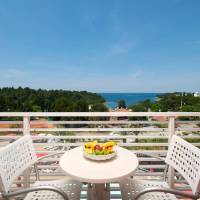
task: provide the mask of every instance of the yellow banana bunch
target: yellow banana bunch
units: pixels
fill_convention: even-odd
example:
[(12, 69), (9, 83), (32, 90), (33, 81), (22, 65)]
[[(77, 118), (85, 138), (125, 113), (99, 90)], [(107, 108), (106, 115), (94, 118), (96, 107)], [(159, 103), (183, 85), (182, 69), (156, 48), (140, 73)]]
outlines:
[(113, 141), (109, 141), (105, 143), (99, 143), (96, 141), (92, 141), (94, 142), (89, 142), (85, 143), (84, 147), (84, 151), (89, 154), (100, 155), (106, 155), (112, 153), (113, 153), (113, 148), (116, 144), (117, 143)]
[(116, 142), (112, 141), (109, 141), (105, 143), (102, 145), (105, 147), (112, 147), (116, 145)]
[(84, 147), (85, 145), (85, 151), (88, 153), (92, 153), (97, 143), (97, 141), (92, 141), (94, 142), (89, 142), (85, 143)]
[(113, 141), (109, 141), (103, 144), (103, 148), (108, 152), (110, 153), (113, 152), (113, 148), (116, 144), (117, 143)]
[(85, 143), (85, 147), (89, 147), (88, 148), (95, 146), (97, 143), (97, 141), (92, 141), (94, 142), (89, 142)]

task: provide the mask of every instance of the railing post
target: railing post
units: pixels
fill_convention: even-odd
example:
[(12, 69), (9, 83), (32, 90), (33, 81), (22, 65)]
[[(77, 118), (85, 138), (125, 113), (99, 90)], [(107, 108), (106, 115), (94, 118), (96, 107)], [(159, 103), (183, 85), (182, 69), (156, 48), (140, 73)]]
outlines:
[[(30, 133), (30, 117), (26, 116), (24, 116), (23, 119), (23, 135), (29, 135)], [(24, 171), (23, 174), (23, 179), (22, 183), (23, 181), (24, 188), (29, 188), (30, 186), (30, 169), (28, 169)]]
[[(175, 133), (175, 118), (176, 117), (172, 116), (170, 117), (169, 118), (168, 127), (169, 131), (168, 138), (168, 149), (170, 144), (171, 138)], [(170, 188), (173, 188), (174, 186), (174, 171), (173, 167), (169, 167), (168, 176), (168, 181)]]
[(24, 116), (23, 119), (23, 134), (25, 135), (30, 134), (30, 117), (26, 116)]

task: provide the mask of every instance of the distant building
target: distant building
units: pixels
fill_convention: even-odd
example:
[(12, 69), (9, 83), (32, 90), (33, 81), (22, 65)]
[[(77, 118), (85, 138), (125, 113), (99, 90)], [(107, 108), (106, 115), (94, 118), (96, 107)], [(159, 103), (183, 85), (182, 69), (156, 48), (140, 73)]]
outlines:
[(164, 116), (153, 116), (149, 118), (149, 120), (156, 121), (163, 122), (167, 121), (168, 118)]
[[(132, 109), (121, 108), (117, 108), (113, 110), (111, 109), (110, 108), (109, 112), (132, 112)], [(124, 116), (125, 117), (117, 117), (114, 116), (110, 117), (111, 122), (112, 121), (123, 120), (128, 120), (128, 117)]]
[[(162, 122), (167, 121), (168, 118), (164, 116), (151, 116), (147, 118), (149, 119), (147, 120), (152, 121), (158, 121)], [(148, 108), (148, 112), (152, 112), (150, 108)], [(160, 111), (159, 110), (159, 112), (160, 112)]]
[(195, 92), (194, 95), (194, 97), (200, 97), (200, 92)]

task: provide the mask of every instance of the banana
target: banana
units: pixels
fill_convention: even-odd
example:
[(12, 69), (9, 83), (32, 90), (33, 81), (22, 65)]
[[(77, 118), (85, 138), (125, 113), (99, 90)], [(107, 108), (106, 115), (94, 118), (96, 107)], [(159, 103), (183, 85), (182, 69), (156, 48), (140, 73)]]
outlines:
[(85, 143), (84, 147), (84, 151), (89, 154), (94, 153), (97, 151), (97, 153), (100, 149), (101, 147), (101, 151), (103, 151), (107, 153), (112, 153), (113, 151), (113, 146), (117, 145), (116, 144), (116, 142), (114, 141), (109, 141), (105, 143), (98, 143), (98, 141), (92, 141), (94, 142), (89, 142)]
[(116, 145), (116, 142), (112, 141), (110, 141), (103, 144), (104, 147), (110, 147), (111, 145), (111, 147)]
[(97, 141), (95, 141), (91, 142), (85, 143), (85, 148), (94, 149), (94, 148), (97, 143)]

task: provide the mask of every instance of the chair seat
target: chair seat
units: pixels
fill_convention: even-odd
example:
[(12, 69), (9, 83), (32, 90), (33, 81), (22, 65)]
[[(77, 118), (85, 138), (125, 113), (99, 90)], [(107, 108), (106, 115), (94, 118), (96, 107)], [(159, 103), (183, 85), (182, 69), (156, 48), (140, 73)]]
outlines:
[[(130, 200), (134, 199), (135, 195), (137, 194), (144, 189), (152, 187), (169, 188), (168, 184), (165, 182), (155, 181), (141, 180), (137, 180), (129, 178), (127, 178), (120, 182), (120, 187), (122, 195), (122, 199), (125, 200)], [(176, 196), (175, 195), (161, 192), (150, 192), (152, 193), (147, 193), (143, 195), (138, 199), (140, 200), (177, 200)]]
[[(59, 188), (63, 190), (68, 196), (69, 200), (80, 200), (81, 187), (82, 185), (81, 183), (70, 179), (63, 179), (65, 180), (47, 181), (36, 181), (33, 187), (36, 186), (54, 186)], [(32, 192), (27, 195), (24, 200), (63, 200), (63, 198), (58, 194), (54, 192), (50, 191), (42, 191), (42, 190), (40, 191)]]

